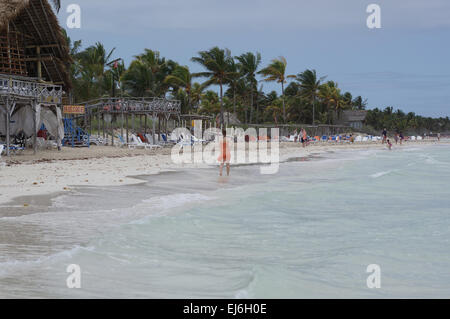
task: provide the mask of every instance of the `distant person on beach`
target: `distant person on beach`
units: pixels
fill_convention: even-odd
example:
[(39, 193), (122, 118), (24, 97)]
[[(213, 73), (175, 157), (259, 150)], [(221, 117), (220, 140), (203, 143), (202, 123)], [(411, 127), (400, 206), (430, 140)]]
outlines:
[(392, 148), (392, 144), (388, 138), (387, 141), (387, 145), (390, 151)]
[(440, 133), (438, 131), (437, 136), (438, 141), (440, 141)]
[(230, 172), (230, 162), (231, 156), (229, 147), (227, 141), (226, 134), (226, 130), (224, 129), (223, 128), (222, 133), (223, 138), (220, 149), (220, 154), (218, 158), (218, 160), (220, 163), (220, 176), (222, 176), (223, 171), (223, 167), (226, 163), (227, 176), (229, 176)]
[(354, 138), (353, 134), (350, 134), (350, 143), (354, 143), (355, 138)]
[(399, 136), (399, 135), (397, 132), (394, 137), (395, 143), (396, 144), (398, 144)]
[(401, 146), (404, 139), (404, 137), (402, 133), (400, 133), (399, 136), (400, 142), (400, 144)]
[(301, 140), (303, 148), (304, 147), (306, 147), (307, 141), (307, 133), (305, 129), (302, 129), (302, 136)]
[(382, 133), (382, 144), (384, 144), (386, 142), (387, 138), (387, 131), (385, 127)]

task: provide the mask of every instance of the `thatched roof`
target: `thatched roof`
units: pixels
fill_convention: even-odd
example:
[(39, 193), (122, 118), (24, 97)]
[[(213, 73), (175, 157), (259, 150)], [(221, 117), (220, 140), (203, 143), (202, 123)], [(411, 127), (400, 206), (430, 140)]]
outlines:
[[(59, 24), (55, 13), (47, 0), (0, 0), (0, 33), (5, 33), (8, 27), (10, 31), (18, 32), (24, 36), (25, 45), (27, 46), (26, 57), (33, 57), (33, 46), (43, 46), (41, 50), (41, 56), (47, 57), (43, 61), (43, 77), (48, 81), (64, 84), (66, 88), (71, 86), (68, 70), (68, 65), (72, 62), (66, 40), (62, 29)], [(58, 11), (60, 1), (58, 0), (52, 0)], [(30, 76), (36, 76), (36, 74), (30, 74)]]

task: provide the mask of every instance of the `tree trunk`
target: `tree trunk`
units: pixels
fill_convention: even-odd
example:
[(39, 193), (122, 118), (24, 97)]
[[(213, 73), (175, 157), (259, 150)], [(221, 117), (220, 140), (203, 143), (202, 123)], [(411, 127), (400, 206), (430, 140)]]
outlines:
[(220, 87), (220, 120), (222, 125), (224, 125), (224, 120), (223, 103), (223, 87), (221, 82), (219, 83)]
[(259, 104), (258, 99), (259, 101), (258, 97), (259, 93), (257, 88), (256, 103), (256, 109), (255, 120), (258, 125), (259, 123)]
[(233, 110), (235, 117), (236, 115), (236, 87), (234, 83), (233, 90)]
[(253, 97), (253, 86), (251, 86), (250, 95), (251, 93), (250, 104), (250, 114), (249, 123), (252, 123), (253, 117), (253, 102), (254, 104)]
[(316, 124), (315, 123), (315, 96), (313, 96), (312, 104), (313, 108), (312, 125)]
[(282, 90), (282, 98), (283, 114), (283, 122), (286, 123), (286, 115), (284, 95), (284, 84), (285, 83), (281, 82)]

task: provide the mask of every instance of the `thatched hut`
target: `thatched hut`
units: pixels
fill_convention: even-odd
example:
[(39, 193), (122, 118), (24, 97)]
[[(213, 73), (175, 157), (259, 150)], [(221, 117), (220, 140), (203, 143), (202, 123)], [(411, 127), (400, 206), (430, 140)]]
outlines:
[[(49, 126), (49, 132), (59, 144), (64, 134), (62, 127), (61, 108), (63, 90), (69, 90), (71, 85), (68, 71), (71, 60), (68, 45), (62, 29), (59, 25), (54, 10), (47, 0), (0, 0), (0, 134), (6, 141), (8, 153), (9, 151), (10, 138), (19, 132), (29, 137), (34, 136), (34, 145), (36, 145), (36, 132), (43, 122)], [(59, 0), (51, 1), (57, 11), (61, 5)]]

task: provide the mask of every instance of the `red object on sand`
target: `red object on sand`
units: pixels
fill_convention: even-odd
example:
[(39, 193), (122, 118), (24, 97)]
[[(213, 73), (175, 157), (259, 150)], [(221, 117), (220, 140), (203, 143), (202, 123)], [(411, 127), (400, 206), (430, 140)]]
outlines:
[(148, 143), (147, 139), (140, 133), (136, 134), (138, 135), (142, 142), (147, 143)]
[(47, 137), (47, 130), (42, 130), (42, 129), (38, 131), (37, 136), (38, 137), (44, 138), (46, 141)]

